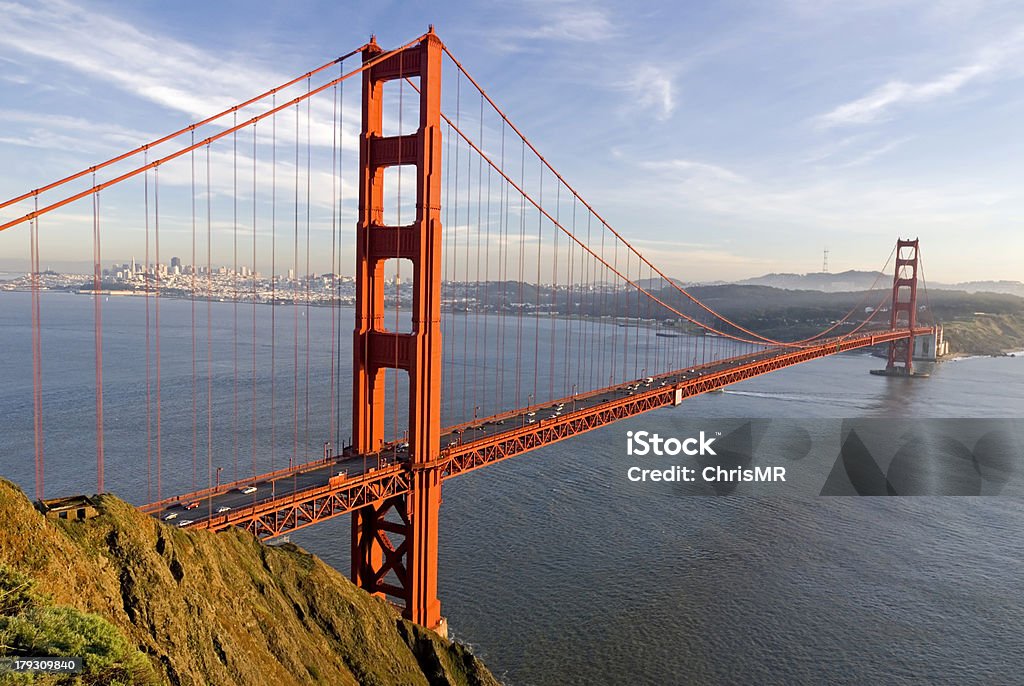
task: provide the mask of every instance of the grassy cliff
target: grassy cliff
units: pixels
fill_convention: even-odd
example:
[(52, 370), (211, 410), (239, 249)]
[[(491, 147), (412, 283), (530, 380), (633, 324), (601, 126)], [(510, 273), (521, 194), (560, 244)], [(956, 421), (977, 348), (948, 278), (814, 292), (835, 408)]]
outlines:
[(102, 515), (85, 522), (46, 520), (13, 483), (0, 482), (0, 654), (85, 655), (89, 672), (78, 681), (59, 681), (53, 678), (19, 681), (12, 675), (0, 676), (0, 683), (56, 683), (212, 685), (370, 684), (487, 685), (499, 683), (470, 652), (400, 618), (390, 606), (358, 589), (334, 569), (295, 546), (265, 546), (245, 532), (184, 531), (153, 520), (111, 495), (97, 498)]
[(944, 334), (950, 345), (950, 353), (997, 355), (1005, 352), (1024, 350), (1024, 314), (979, 314), (970, 318), (957, 319), (943, 322)]

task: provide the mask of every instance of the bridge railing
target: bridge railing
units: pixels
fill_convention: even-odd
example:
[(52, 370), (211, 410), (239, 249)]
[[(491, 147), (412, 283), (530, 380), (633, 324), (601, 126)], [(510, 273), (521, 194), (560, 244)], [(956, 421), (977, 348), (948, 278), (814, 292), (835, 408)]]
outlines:
[(141, 511), (148, 513), (156, 512), (181, 503), (204, 499), (229, 492), (234, 489), (248, 486), (263, 482), (271, 481), (321, 468), (337, 457), (335, 456), (327, 459), (323, 458), (284, 468), (267, 473), (248, 477), (192, 492), (159, 500), (139, 507)]

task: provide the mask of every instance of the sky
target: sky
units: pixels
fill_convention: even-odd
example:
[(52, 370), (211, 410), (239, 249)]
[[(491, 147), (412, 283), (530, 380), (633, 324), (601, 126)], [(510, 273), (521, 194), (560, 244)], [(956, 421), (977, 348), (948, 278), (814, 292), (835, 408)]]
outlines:
[[(560, 173), (619, 231), (672, 275), (687, 281), (742, 279), (770, 272), (820, 272), (826, 247), (831, 271), (880, 268), (897, 237), (920, 237), (929, 279), (945, 282), (991, 279), (1024, 280), (1024, 7), (1019, 2), (873, 1), (685, 2), (643, 0), (627, 3), (550, 0), (494, 2), (243, 2), (36, 0), (24, 3), (0, 1), (0, 199), (7, 199), (170, 132), (362, 45), (373, 33), (384, 47), (401, 45), (434, 25), (442, 40)], [(28, 231), (19, 227), (0, 233), (0, 271), (24, 269)], [(81, 247), (56, 232), (46, 255), (56, 263), (72, 261)], [(114, 232), (105, 239), (104, 257), (127, 260), (137, 248)], [(87, 249), (87, 202), (68, 208)]]

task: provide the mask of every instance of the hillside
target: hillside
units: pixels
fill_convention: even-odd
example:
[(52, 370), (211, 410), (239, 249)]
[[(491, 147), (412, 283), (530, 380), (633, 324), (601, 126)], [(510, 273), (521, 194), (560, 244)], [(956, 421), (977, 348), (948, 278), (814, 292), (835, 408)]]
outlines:
[(979, 314), (973, 317), (944, 321), (944, 334), (950, 345), (950, 353), (981, 355), (997, 355), (1008, 352), (1024, 350), (1024, 314)]
[[(886, 284), (891, 283), (892, 275), (869, 271), (850, 270), (838, 273), (826, 273), (822, 272), (802, 274), (786, 273), (771, 273), (734, 282), (738, 285), (755, 285), (794, 290), (815, 290), (829, 292), (860, 290), (870, 289), (873, 283)], [(999, 279), (998, 281), (970, 281), (951, 284), (936, 282), (928, 282), (928, 288), (935, 290), (953, 290), (971, 293), (991, 293), (1024, 297), (1024, 282)], [(723, 285), (721, 283), (705, 285)]]
[[(866, 316), (865, 305), (888, 307), (887, 289), (868, 294), (861, 292), (824, 293), (812, 290), (788, 290), (762, 286), (726, 285), (697, 287), (689, 289), (691, 293), (712, 308), (747, 328), (781, 340), (792, 340), (816, 334), (854, 308), (855, 312), (848, 326), (838, 329), (837, 334), (854, 328)], [(942, 322), (951, 352), (970, 354), (996, 354), (1024, 349), (1024, 299), (1008, 294), (957, 291), (953, 290), (933, 290), (919, 293), (919, 304), (923, 307), (918, 320), (925, 324), (935, 321)], [(658, 294), (667, 302), (682, 307), (686, 304), (668, 289)], [(889, 314), (884, 313), (875, 320), (887, 325)]]
[[(813, 290), (829, 292), (836, 292), (866, 290), (878, 285), (886, 283), (886, 276), (873, 271), (864, 271), (851, 270), (840, 273), (827, 273), (823, 272), (803, 274), (783, 273), (771, 273), (756, 277), (737, 281), (736, 285), (747, 285), (766, 286), (779, 289), (802, 290)], [(887, 279), (891, 283), (891, 275)]]
[(497, 681), (470, 652), (400, 618), (390, 606), (360, 590), (324, 562), (292, 545), (266, 546), (241, 530), (214, 534), (203, 531), (184, 531), (153, 520), (111, 495), (97, 497), (101, 515), (86, 522), (45, 520), (15, 485), (0, 479), (0, 648), (0, 653), (69, 655), (86, 653), (93, 673), (79, 682), (45, 678), (30, 682), (0, 677), (0, 683), (171, 684), (175, 686), (341, 684), (497, 685)]

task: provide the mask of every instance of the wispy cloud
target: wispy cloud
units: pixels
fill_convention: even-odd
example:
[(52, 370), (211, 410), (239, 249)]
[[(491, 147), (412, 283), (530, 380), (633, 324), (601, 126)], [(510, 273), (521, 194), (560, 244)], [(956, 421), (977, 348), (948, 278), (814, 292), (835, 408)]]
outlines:
[[(643, 195), (654, 205), (672, 210), (685, 222), (699, 221), (734, 227), (767, 226), (798, 232), (810, 228), (849, 232), (858, 235), (894, 227), (924, 233), (964, 226), (986, 226), (1000, 209), (1018, 198), (1014, 193), (979, 184), (957, 183), (936, 185), (930, 182), (899, 181), (889, 177), (874, 183), (871, 179), (801, 175), (796, 178), (769, 178), (762, 175), (743, 175), (720, 165), (683, 159), (631, 161), (620, 155), (624, 162), (645, 170)], [(899, 139), (882, 144), (844, 165), (863, 164), (903, 144), (908, 139)]]
[(631, 78), (623, 86), (633, 99), (635, 105), (645, 110), (652, 111), (655, 117), (661, 120), (669, 119), (676, 107), (676, 102), (674, 90), (674, 74), (667, 68), (648, 64), (640, 64), (633, 69)]
[(610, 11), (594, 3), (577, 0), (540, 0), (527, 2), (520, 6), (512, 24), (495, 29), (491, 27), (481, 29), (490, 34), (489, 46), (510, 53), (536, 50), (538, 45), (553, 43), (603, 43), (622, 36)]
[(536, 3), (538, 11), (534, 25), (526, 28), (517, 34), (522, 38), (567, 41), (591, 42), (609, 40), (617, 35), (611, 16), (607, 11), (590, 3), (569, 0), (552, 2)]
[[(156, 31), (145, 31), (115, 17), (101, 14), (65, 0), (41, 0), (32, 6), (0, 1), (0, 47), (21, 57), (25, 56), (55, 62), (80, 74), (112, 85), (129, 94), (171, 110), (183, 113), (196, 120), (226, 109), (289, 79), (250, 57), (230, 57), (179, 41)], [(332, 145), (332, 94), (328, 92), (315, 99), (310, 137), (314, 145)], [(277, 96), (278, 104), (304, 91), (305, 83)], [(257, 105), (238, 115), (240, 122), (267, 107)], [(355, 136), (347, 133), (343, 142), (349, 147), (356, 145)], [(280, 135), (287, 136), (290, 129), (283, 125)], [(7, 74), (8, 80), (19, 77)]]
[(724, 167), (717, 165), (685, 159), (672, 159), (670, 160), (658, 160), (641, 162), (639, 166), (644, 169), (661, 172), (678, 181), (690, 181), (699, 182), (710, 179), (733, 183), (740, 183), (746, 181), (743, 176)]
[(58, 62), (97, 79), (114, 83), (126, 91), (164, 106), (199, 117), (228, 106), (275, 81), (272, 75), (250, 64), (227, 63), (222, 57), (159, 34), (149, 34), (124, 21), (89, 10), (65, 0), (42, 0), (31, 5), (6, 2), (0, 4), (0, 45), (26, 55)]
[(898, 79), (891, 80), (873, 90), (865, 96), (839, 106), (817, 118), (817, 124), (824, 128), (872, 123), (886, 118), (892, 109), (901, 105), (923, 103), (953, 95), (973, 83), (986, 78), (992, 78), (1015, 64), (1014, 60), (1024, 54), (1024, 28), (1020, 28), (1004, 40), (978, 52), (971, 61), (926, 81), (914, 83)]
[(108, 124), (98, 124), (79, 117), (14, 110), (0, 109), (0, 121), (5, 131), (16, 131), (18, 135), (7, 135), (0, 137), (0, 144), (54, 151), (81, 153), (97, 157), (111, 156), (127, 148), (131, 148), (153, 138), (152, 134)]
[(855, 167), (865, 165), (883, 156), (899, 147), (913, 138), (908, 136), (902, 138), (890, 141), (870, 149), (858, 155), (852, 159), (837, 165), (838, 169)]

